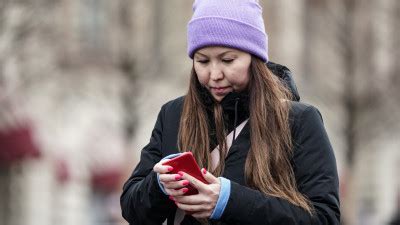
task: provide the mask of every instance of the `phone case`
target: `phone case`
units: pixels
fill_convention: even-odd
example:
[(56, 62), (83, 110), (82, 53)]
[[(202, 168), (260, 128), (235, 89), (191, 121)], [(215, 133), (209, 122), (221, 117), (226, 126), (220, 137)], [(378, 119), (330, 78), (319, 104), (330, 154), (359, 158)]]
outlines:
[[(192, 153), (190, 152), (186, 152), (168, 161), (163, 163), (163, 165), (168, 165), (173, 167), (173, 169), (170, 173), (177, 173), (180, 171), (187, 173), (202, 182), (206, 184), (208, 184), (208, 182), (204, 179), (199, 167), (194, 158)], [(186, 187), (190, 190), (184, 194), (187, 195), (193, 195), (198, 193), (197, 189), (192, 186), (190, 184)]]

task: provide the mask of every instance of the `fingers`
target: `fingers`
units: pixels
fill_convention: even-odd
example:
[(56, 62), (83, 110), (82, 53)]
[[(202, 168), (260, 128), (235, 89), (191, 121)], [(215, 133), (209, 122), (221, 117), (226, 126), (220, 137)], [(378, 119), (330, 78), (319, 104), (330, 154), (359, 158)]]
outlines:
[(161, 164), (165, 162), (169, 160), (167, 158), (166, 160), (162, 160), (156, 164), (154, 165), (153, 170), (155, 172), (160, 174), (164, 174), (172, 171), (174, 167), (168, 166), (163, 165)]
[(202, 191), (208, 193), (209, 191), (209, 185), (218, 184), (219, 186), (220, 182), (219, 179), (214, 176), (203, 168), (202, 170), (202, 174), (203, 176), (209, 184), (205, 184), (197, 179), (186, 173), (180, 171), (180, 172), (177, 173), (180, 175), (182, 175), (182, 179), (188, 180), (193, 187), (200, 191)]
[(205, 204), (215, 206), (218, 199), (218, 197), (217, 195), (213, 195), (198, 193), (200, 194), (192, 195), (185, 195), (177, 197), (176, 198), (175, 200), (180, 203), (190, 205), (201, 205)]
[[(191, 212), (195, 212), (202, 213), (211, 211), (212, 212), (215, 206), (216, 205), (206, 204), (199, 204), (195, 205), (185, 204), (177, 201), (175, 202), (177, 206), (178, 207), (185, 211)], [(211, 213), (210, 214), (211, 216)]]
[(178, 174), (161, 174), (160, 173), (159, 178), (160, 181), (165, 183), (168, 182), (178, 181), (182, 180), (182, 176)]
[(178, 174), (182, 176), (182, 179), (189, 182), (190, 185), (197, 189), (200, 193), (193, 195), (189, 195), (189, 196), (182, 194), (183, 190), (188, 190), (187, 188), (183, 188), (178, 190), (171, 190), (170, 195), (173, 195), (169, 198), (174, 201), (178, 208), (188, 212), (193, 212), (192, 216), (199, 218), (209, 218), (211, 215), (215, 207), (218, 200), (220, 189), (220, 180), (204, 169), (201, 170), (202, 174), (205, 179), (209, 184), (206, 184), (186, 173), (180, 171)]
[(188, 188), (175, 189), (171, 189), (167, 188), (165, 190), (168, 195), (169, 195), (171, 200), (175, 201), (175, 198), (182, 196), (188, 191)]
[(189, 181), (185, 180), (181, 180), (181, 181), (163, 182), (162, 181), (164, 188), (175, 189), (180, 189), (185, 187), (189, 185)]
[[(179, 174), (160, 174), (159, 177), (159, 179), (164, 188), (169, 189), (180, 189), (185, 187), (190, 184), (188, 180), (182, 180), (182, 176)], [(186, 193), (187, 191), (187, 190), (183, 192)]]
[(191, 185), (195, 188), (200, 191), (203, 191), (207, 189), (207, 185), (197, 179), (186, 173), (180, 171), (180, 172), (177, 173), (182, 176), (182, 179), (188, 180)]
[(219, 183), (220, 182), (219, 179), (210, 173), (204, 168), (202, 169), (201, 170), (202, 174), (206, 181), (211, 184)]
[(216, 203), (216, 201), (212, 201), (212, 199), (208, 199), (203, 196), (199, 195), (193, 195), (189, 196), (177, 196), (171, 197), (170, 195), (170, 199), (175, 202), (176, 206), (182, 210), (187, 211), (185, 212), (190, 212), (191, 215), (196, 218), (209, 218), (214, 210)]
[(207, 199), (206, 201), (202, 196), (196, 195), (191, 195), (187, 196), (181, 196), (176, 198), (175, 200), (180, 203), (188, 205), (200, 205), (208, 203)]

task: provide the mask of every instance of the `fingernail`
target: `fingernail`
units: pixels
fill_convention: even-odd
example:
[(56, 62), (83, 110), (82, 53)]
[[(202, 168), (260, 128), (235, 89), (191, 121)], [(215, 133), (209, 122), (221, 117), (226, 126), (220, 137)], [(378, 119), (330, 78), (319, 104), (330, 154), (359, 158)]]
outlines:
[(185, 174), (181, 171), (180, 171), (177, 173), (181, 176), (183, 176)]
[(173, 201), (174, 201), (174, 198), (171, 196), (169, 196), (169, 199)]
[(207, 171), (205, 168), (202, 168), (202, 172), (204, 175), (208, 172)]
[(173, 167), (168, 167), (167, 171), (168, 170), (170, 173), (173, 169)]
[(186, 186), (187, 184), (188, 186), (189, 182), (188, 180), (184, 180), (182, 183), (182, 185)]
[(189, 189), (187, 188), (183, 188), (182, 191), (184, 193), (188, 192)]
[(180, 180), (182, 177), (181, 175), (176, 175), (175, 178), (176, 181)]

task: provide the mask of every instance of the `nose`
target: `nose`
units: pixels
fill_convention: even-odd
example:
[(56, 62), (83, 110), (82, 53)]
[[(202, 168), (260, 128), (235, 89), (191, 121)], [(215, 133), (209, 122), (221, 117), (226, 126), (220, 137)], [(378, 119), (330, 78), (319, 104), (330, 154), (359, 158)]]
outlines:
[(213, 65), (210, 70), (210, 79), (215, 80), (219, 80), (223, 78), (223, 72), (220, 68), (219, 69), (217, 65)]

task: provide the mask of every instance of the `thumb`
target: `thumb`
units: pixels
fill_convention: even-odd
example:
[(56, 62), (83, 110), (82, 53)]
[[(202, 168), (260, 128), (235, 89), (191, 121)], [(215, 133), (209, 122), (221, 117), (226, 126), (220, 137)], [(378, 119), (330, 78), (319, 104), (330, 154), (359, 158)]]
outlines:
[(201, 171), (204, 178), (207, 182), (211, 184), (218, 183), (219, 183), (219, 179), (209, 172), (204, 168), (202, 168)]

